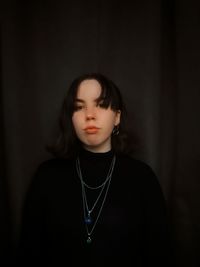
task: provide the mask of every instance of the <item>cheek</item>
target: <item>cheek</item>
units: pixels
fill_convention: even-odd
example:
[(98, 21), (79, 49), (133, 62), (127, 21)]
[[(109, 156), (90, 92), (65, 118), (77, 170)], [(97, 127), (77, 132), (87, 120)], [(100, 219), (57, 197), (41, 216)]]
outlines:
[(78, 125), (78, 121), (77, 116), (73, 115), (72, 120), (72, 124), (75, 130), (76, 128), (77, 130)]
[(108, 118), (105, 117), (104, 123), (105, 121), (105, 127), (106, 131), (110, 133), (110, 131), (111, 133), (115, 125), (116, 120), (115, 119), (113, 116), (108, 117), (110, 118), (106, 117)]
[(72, 124), (76, 133), (77, 134), (79, 135), (82, 130), (83, 126), (83, 120), (81, 118), (80, 114), (74, 114), (72, 117)]

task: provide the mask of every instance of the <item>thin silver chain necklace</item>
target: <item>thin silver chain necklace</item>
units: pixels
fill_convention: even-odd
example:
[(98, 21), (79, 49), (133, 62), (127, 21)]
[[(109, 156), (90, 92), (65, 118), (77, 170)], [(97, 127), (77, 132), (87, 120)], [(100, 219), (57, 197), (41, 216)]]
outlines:
[[(114, 167), (115, 166), (116, 156), (114, 155), (106, 178), (104, 182), (100, 185), (95, 187), (92, 187), (86, 184), (83, 179), (81, 170), (80, 165), (80, 161), (78, 157), (76, 161), (76, 166), (77, 172), (81, 182), (82, 196), (83, 204), (84, 218), (87, 234), (87, 243), (91, 243), (91, 236), (96, 226), (97, 222), (99, 218), (105, 202), (110, 184)], [(94, 203), (91, 208), (89, 208), (86, 193), (86, 188), (91, 190), (100, 189), (101, 189)], [(104, 191), (104, 196), (95, 220), (94, 224), (92, 219), (91, 214), (94, 210), (103, 193)], [(93, 224), (93, 225), (91, 229), (89, 231), (89, 226)]]

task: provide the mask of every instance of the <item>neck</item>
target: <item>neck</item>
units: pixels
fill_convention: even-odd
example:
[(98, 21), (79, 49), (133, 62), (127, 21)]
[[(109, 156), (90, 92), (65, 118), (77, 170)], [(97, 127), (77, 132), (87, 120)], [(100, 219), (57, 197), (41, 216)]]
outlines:
[(83, 148), (80, 152), (79, 154), (81, 170), (85, 181), (92, 185), (96, 185), (100, 184), (104, 181), (108, 171), (114, 155), (114, 152), (111, 150), (107, 152), (103, 153), (95, 153), (87, 150)]
[(97, 153), (105, 153), (110, 151), (111, 150), (111, 146), (109, 145), (110, 146), (102, 147), (95, 147), (87, 146), (83, 146), (84, 149), (90, 152)]

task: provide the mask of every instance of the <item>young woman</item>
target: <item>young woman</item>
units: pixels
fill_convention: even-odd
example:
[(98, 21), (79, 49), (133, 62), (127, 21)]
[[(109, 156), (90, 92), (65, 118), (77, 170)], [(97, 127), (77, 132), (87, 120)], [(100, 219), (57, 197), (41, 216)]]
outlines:
[(23, 212), (19, 251), (19, 263), (28, 266), (43, 264), (47, 266), (48, 264), (68, 266), (111, 266), (115, 264), (126, 266), (172, 266), (170, 260), (171, 250), (165, 202), (161, 188), (155, 175), (151, 168), (145, 163), (132, 157), (130, 147), (131, 143), (128, 137), (125, 127), (125, 110), (120, 91), (114, 83), (103, 75), (96, 73), (81, 76), (74, 80), (71, 85), (64, 101), (60, 119), (60, 135), (52, 151), (55, 157), (40, 164), (36, 172), (28, 192)]

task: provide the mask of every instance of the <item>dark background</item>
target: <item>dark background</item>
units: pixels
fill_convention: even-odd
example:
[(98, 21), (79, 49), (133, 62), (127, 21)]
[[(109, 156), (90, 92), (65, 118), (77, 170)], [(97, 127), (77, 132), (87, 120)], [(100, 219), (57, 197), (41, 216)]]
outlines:
[(144, 0), (137, 1), (97, 0), (37, 1), (1, 1), (0, 56), (0, 169), (0, 242), (1, 249), (0, 263), (10, 262), (15, 251), (20, 224), (22, 203), (33, 172), (40, 162), (50, 157), (44, 147), (52, 138), (63, 97), (71, 81), (78, 75), (86, 72), (99, 71), (111, 78), (120, 88), (126, 102), (131, 120), (131, 125), (140, 138), (142, 145), (136, 156), (149, 163), (156, 173), (163, 189), (167, 202), (178, 266), (200, 267), (199, 247), (200, 237), (200, 170), (200, 105), (200, 1)]

